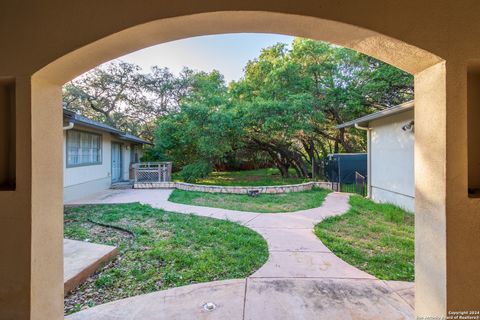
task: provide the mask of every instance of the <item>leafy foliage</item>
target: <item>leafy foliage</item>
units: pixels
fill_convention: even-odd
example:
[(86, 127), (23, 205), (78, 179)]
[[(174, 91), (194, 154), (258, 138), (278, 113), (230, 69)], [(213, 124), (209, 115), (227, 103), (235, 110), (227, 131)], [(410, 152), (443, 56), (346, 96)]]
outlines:
[(156, 119), (178, 108), (180, 100), (189, 93), (191, 78), (195, 72), (186, 68), (176, 77), (166, 68), (153, 67), (150, 73), (142, 74), (139, 66), (124, 62), (115, 62), (95, 68), (63, 86), (63, 101), (66, 108), (80, 113), (90, 118), (110, 125), (152, 141), (154, 133)]
[(238, 134), (230, 104), (228, 100), (227, 89), (222, 75), (216, 71), (209, 73), (200, 72), (193, 75), (191, 93), (183, 99), (178, 110), (158, 119), (156, 137), (156, 146), (161, 153), (174, 160), (176, 166), (183, 168), (181, 174), (184, 179), (192, 182), (199, 178), (206, 177), (213, 167), (214, 162), (223, 157), (232, 150), (235, 144), (234, 139)]
[(366, 143), (364, 133), (357, 130), (335, 129), (337, 125), (349, 120), (411, 99), (413, 92), (412, 77), (400, 70), (357, 52), (316, 41), (297, 38), (289, 50), (285, 44), (278, 44), (262, 50), (260, 56), (247, 64), (244, 77), (240, 81), (231, 83), (228, 90), (212, 75), (199, 77), (200, 84), (193, 83), (192, 93), (181, 102), (179, 110), (158, 121), (157, 142), (158, 147), (181, 167), (203, 160), (212, 164), (212, 169), (233, 154), (249, 154), (253, 158), (263, 153), (279, 169), (283, 177), (288, 178), (292, 167), (298, 177), (321, 176), (321, 161), (330, 152), (356, 152), (365, 151)]
[(199, 160), (200, 161), (184, 166), (183, 168), (180, 172), (180, 174), (184, 181), (187, 182), (193, 183), (202, 178), (206, 178), (210, 173), (212, 171), (211, 164), (205, 161)]
[(290, 47), (282, 43), (263, 49), (258, 57), (248, 62), (242, 79), (227, 86), (219, 71), (197, 72), (186, 68), (177, 77), (165, 68), (155, 67), (148, 73), (141, 73), (138, 66), (122, 62), (101, 66), (74, 80), (64, 87), (64, 102), (66, 107), (156, 142), (156, 150), (149, 150), (146, 156), (150, 158), (173, 160), (176, 169), (186, 169), (182, 174), (188, 182), (204, 177), (209, 168), (223, 168), (226, 164), (261, 160), (277, 167), (283, 177), (288, 178), (292, 168), (298, 178), (318, 177), (322, 174), (321, 161), (329, 153), (366, 151), (365, 133), (355, 129), (336, 129), (337, 125), (360, 116), (405, 102), (413, 97), (413, 77), (398, 69), (355, 51), (308, 39), (296, 38)]
[[(197, 180), (195, 183), (207, 185), (232, 186), (266, 186), (283, 185), (298, 184), (308, 182), (308, 179), (294, 177), (286, 178), (282, 177), (278, 169), (276, 168), (262, 168), (264, 169), (251, 170), (229, 171), (216, 171), (212, 172), (206, 177)], [(179, 181), (184, 181), (179, 173), (174, 173), (173, 176), (174, 180)], [(292, 168), (290, 173), (294, 173)]]
[[(236, 106), (243, 117), (244, 132), (243, 139), (246, 147), (255, 150), (261, 150), (269, 154), (284, 176), (288, 176), (288, 168), (293, 167), (298, 176), (306, 177), (313, 166), (317, 170), (321, 158), (331, 152), (357, 152), (365, 150), (365, 134), (354, 130), (348, 132), (344, 129), (337, 130), (335, 126), (349, 120), (380, 109), (398, 104), (412, 98), (413, 91), (412, 77), (400, 70), (357, 52), (316, 41), (297, 38), (292, 45), (292, 49), (288, 50), (285, 44), (280, 44), (264, 49), (258, 58), (249, 62), (245, 70), (245, 78), (231, 86), (231, 92)], [(321, 173), (315, 172), (317, 176)]]

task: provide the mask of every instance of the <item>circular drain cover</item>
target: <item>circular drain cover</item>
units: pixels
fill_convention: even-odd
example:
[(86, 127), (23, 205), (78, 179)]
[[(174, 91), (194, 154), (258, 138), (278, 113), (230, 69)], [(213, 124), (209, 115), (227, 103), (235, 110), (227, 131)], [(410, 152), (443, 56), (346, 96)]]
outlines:
[(206, 311), (212, 311), (216, 309), (216, 305), (212, 302), (208, 302), (203, 305), (203, 309)]

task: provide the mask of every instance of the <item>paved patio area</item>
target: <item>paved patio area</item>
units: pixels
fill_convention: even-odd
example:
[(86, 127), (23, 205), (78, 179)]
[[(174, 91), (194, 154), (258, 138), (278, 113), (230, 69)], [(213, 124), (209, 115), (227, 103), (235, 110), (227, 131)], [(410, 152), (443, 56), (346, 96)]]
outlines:
[(114, 258), (118, 253), (116, 247), (86, 242), (67, 239), (64, 239), (64, 294), (66, 294), (75, 288), (90, 276), (104, 263)]
[[(168, 198), (172, 190), (111, 190), (87, 199), (82, 199), (70, 204), (93, 203), (118, 203), (141, 202), (157, 208), (184, 213), (234, 221), (255, 230), (266, 239), (269, 247), (269, 260), (249, 278), (205, 283), (176, 288), (116, 301), (95, 307), (70, 315), (67, 319), (81, 320), (86, 319), (129, 319), (260, 319), (414, 319), (413, 305), (414, 289), (413, 283), (393, 281), (382, 281), (346, 263), (331, 252), (313, 233), (314, 225), (327, 217), (344, 213), (349, 209), (348, 194), (340, 193), (330, 193), (321, 207), (292, 213), (262, 214), (214, 208), (201, 207), (171, 203)], [(206, 303), (212, 303), (212, 309), (205, 307)]]

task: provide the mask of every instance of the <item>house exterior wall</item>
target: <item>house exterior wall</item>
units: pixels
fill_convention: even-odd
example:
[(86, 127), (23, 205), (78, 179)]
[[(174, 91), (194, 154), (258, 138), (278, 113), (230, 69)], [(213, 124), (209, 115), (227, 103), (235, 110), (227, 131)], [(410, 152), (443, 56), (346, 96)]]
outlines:
[(64, 201), (69, 201), (82, 198), (87, 196), (110, 188), (112, 183), (111, 161), (112, 151), (111, 145), (113, 141), (122, 145), (122, 180), (129, 180), (129, 169), (131, 161), (131, 155), (130, 151), (133, 145), (129, 142), (116, 139), (110, 134), (102, 131), (84, 127), (76, 124), (72, 130), (78, 130), (90, 132), (102, 135), (102, 160), (100, 164), (89, 165), (74, 167), (68, 167), (66, 160), (66, 149), (67, 131), (63, 131), (63, 150), (64, 157), (63, 161), (64, 175)]
[(97, 130), (76, 125), (70, 130), (80, 130), (95, 133), (102, 136), (102, 160), (100, 164), (71, 167), (67, 166), (66, 152), (67, 130), (64, 130), (63, 135), (63, 154), (64, 182), (64, 201), (68, 201), (81, 198), (93, 193), (108, 189), (111, 184), (111, 143), (112, 139), (110, 134)]
[(413, 131), (405, 131), (400, 128), (413, 119), (414, 115), (413, 110), (370, 122), (371, 134), (370, 148), (371, 156), (370, 174), (370, 196), (375, 201), (385, 203), (392, 203), (413, 213), (415, 209), (415, 191), (414, 168), (414, 135)]

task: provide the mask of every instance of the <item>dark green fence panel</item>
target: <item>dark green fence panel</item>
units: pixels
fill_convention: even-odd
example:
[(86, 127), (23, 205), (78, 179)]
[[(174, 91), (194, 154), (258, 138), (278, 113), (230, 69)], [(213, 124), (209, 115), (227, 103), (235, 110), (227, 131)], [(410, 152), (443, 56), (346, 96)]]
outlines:
[(339, 188), (341, 192), (354, 193), (361, 195), (365, 197), (367, 196), (368, 190), (367, 181), (366, 177), (362, 175), (357, 172), (355, 172), (355, 178), (354, 183), (347, 183), (349, 184), (344, 183), (340, 184), (340, 188)]

